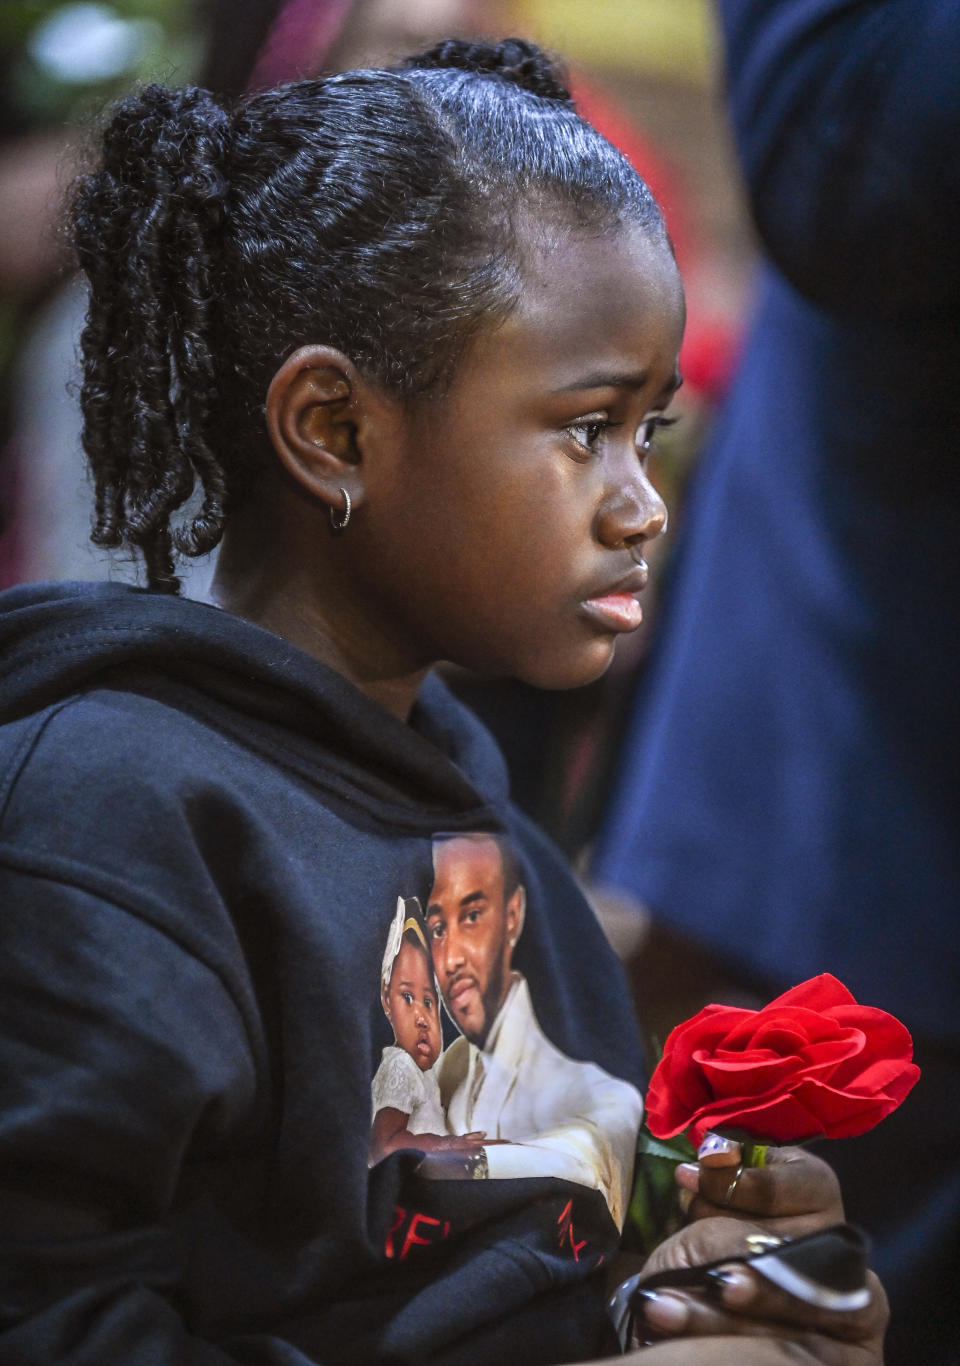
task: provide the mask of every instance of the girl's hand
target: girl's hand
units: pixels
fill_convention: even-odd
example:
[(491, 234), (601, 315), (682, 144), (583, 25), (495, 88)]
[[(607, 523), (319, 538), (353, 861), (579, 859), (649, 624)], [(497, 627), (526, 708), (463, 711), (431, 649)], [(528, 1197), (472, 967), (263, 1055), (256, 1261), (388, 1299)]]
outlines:
[(485, 1131), (473, 1131), (460, 1136), (439, 1136), (430, 1146), (432, 1150), (441, 1151), (464, 1152), (464, 1151), (473, 1152), (484, 1146)]
[[(882, 1342), (889, 1315), (884, 1289), (873, 1273), (869, 1273), (870, 1302), (864, 1309), (836, 1312), (819, 1309), (787, 1294), (744, 1265), (733, 1262), (710, 1279), (711, 1290), (660, 1289), (636, 1300), (633, 1346), (649, 1343), (635, 1360), (648, 1366), (757, 1366), (814, 1366), (883, 1366)], [(769, 1148), (764, 1168), (742, 1167), (740, 1146), (716, 1135), (707, 1135), (695, 1164), (682, 1164), (677, 1171), (677, 1182), (688, 1194), (689, 1225), (657, 1247), (644, 1266), (645, 1274), (751, 1254), (748, 1236), (767, 1232), (794, 1238), (844, 1220), (838, 1180), (829, 1165), (800, 1148)]]
[(742, 1153), (740, 1144), (708, 1132), (698, 1154), (698, 1163), (682, 1163), (676, 1170), (677, 1184), (688, 1194), (686, 1213), (691, 1221), (722, 1215), (762, 1221), (764, 1231), (788, 1237), (796, 1237), (843, 1221), (844, 1215), (839, 1183), (829, 1165), (802, 1148), (770, 1146), (764, 1167), (741, 1167)]
[[(818, 1309), (788, 1295), (742, 1264), (732, 1263), (712, 1279), (711, 1292), (662, 1288), (638, 1301), (635, 1325), (636, 1341), (653, 1343), (637, 1360), (652, 1366), (726, 1366), (735, 1359), (739, 1366), (816, 1363), (832, 1366), (882, 1366), (882, 1342), (888, 1318), (886, 1297), (878, 1279), (869, 1273), (870, 1302), (864, 1309), (835, 1312)], [(645, 1268), (648, 1273), (712, 1261), (724, 1256), (749, 1255), (747, 1236), (770, 1228), (739, 1219), (718, 1217), (700, 1220), (664, 1242), (649, 1258)]]

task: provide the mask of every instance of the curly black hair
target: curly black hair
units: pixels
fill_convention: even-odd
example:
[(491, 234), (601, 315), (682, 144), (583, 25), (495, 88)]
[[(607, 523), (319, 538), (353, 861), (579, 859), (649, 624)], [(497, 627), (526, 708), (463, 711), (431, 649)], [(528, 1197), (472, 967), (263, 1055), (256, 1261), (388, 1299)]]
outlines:
[[(90, 282), (90, 304), (82, 340), (84, 444), (96, 482), (94, 543), (140, 550), (150, 587), (177, 592), (174, 552), (199, 555), (217, 545), (228, 510), (251, 492), (269, 459), (262, 409), (270, 380), (286, 356), (301, 345), (321, 340), (347, 353), (361, 372), (403, 397), (442, 392), (473, 329), (506, 316), (520, 295), (523, 263), (517, 227), (522, 210), (600, 231), (630, 219), (667, 241), (660, 212), (646, 186), (623, 156), (577, 115), (560, 69), (532, 44), (512, 39), (496, 44), (446, 41), (390, 70), (359, 70), (285, 85), (228, 103), (201, 89), (151, 86), (119, 103), (104, 133), (100, 165), (76, 183), (70, 220), (78, 259)], [(201, 507), (175, 530), (170, 522), (200, 482)]]

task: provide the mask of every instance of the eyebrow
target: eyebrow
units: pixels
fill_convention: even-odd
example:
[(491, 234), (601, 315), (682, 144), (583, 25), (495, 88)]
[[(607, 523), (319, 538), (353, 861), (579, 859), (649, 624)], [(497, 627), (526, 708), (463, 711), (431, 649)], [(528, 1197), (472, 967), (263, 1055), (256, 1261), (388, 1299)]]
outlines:
[[(485, 891), (480, 888), (465, 895), (457, 904), (459, 908), (480, 901), (487, 901), (488, 897)], [(443, 906), (439, 903), (432, 903), (427, 906), (425, 915), (427, 920), (443, 916)]]
[(470, 893), (461, 899), (459, 904), (461, 907), (469, 905), (479, 901), (487, 901), (487, 894), (482, 890), (478, 889)]
[[(604, 388), (619, 388), (637, 390), (642, 389), (648, 381), (648, 374), (644, 371), (627, 371), (603, 370), (590, 373), (552, 391), (556, 396), (577, 391)], [(664, 392), (674, 392), (682, 385), (682, 378), (678, 371)]]

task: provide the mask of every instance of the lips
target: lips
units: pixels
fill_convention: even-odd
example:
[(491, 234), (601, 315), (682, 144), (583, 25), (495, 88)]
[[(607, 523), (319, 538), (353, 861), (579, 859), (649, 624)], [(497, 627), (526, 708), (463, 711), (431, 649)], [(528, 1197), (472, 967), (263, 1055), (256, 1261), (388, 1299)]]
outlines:
[(647, 566), (642, 562), (620, 580), (589, 594), (582, 604), (590, 616), (609, 630), (620, 632), (628, 632), (636, 629), (642, 622), (642, 609), (637, 597), (645, 588), (648, 578)]
[(463, 1003), (467, 997), (479, 991), (478, 985), (475, 979), (471, 977), (461, 977), (454, 979), (448, 990), (448, 998), (452, 1009)]

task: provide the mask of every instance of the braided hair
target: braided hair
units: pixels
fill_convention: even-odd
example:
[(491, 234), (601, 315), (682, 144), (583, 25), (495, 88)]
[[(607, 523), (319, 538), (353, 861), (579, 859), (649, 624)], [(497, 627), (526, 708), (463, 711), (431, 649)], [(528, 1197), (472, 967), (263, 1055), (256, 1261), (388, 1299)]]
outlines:
[[(218, 544), (229, 509), (251, 494), (270, 462), (263, 411), (269, 381), (288, 354), (319, 339), (346, 353), (361, 372), (401, 397), (442, 393), (473, 330), (505, 317), (520, 297), (523, 268), (517, 226), (523, 208), (600, 231), (630, 219), (667, 241), (659, 209), (629, 162), (577, 115), (560, 70), (534, 45), (512, 38), (496, 45), (448, 40), (390, 70), (361, 70), (283, 85), (227, 104), (205, 90), (149, 87), (119, 103), (104, 134), (99, 167), (77, 180), (71, 211), (73, 241), (91, 290), (83, 338), (83, 442), (95, 479), (94, 543), (140, 551), (150, 587), (177, 592), (174, 554), (200, 555)], [(199, 507), (175, 526), (173, 519), (197, 488)]]

